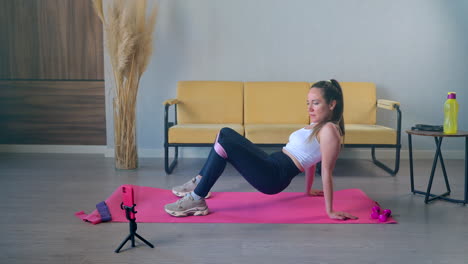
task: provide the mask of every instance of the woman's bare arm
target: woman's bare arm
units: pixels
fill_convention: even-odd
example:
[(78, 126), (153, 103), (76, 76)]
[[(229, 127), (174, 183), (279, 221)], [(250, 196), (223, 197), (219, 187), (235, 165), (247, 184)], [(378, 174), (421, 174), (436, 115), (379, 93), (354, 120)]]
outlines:
[(338, 130), (333, 123), (327, 123), (320, 131), (319, 135), (320, 141), (320, 148), (322, 156), (322, 164), (321, 175), (322, 179), (325, 202), (326, 211), (330, 218), (335, 219), (339, 219), (343, 220), (350, 219), (358, 219), (356, 217), (344, 212), (338, 212), (334, 210), (333, 205), (333, 172), (340, 149), (340, 135)]

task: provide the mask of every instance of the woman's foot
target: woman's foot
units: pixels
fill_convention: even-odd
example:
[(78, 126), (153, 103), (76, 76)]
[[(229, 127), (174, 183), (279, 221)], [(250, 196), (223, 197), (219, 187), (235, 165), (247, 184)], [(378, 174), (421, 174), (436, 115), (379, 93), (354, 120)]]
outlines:
[[(197, 179), (197, 177), (194, 177), (194, 178), (187, 182), (182, 185), (173, 187), (172, 190), (172, 191), (175, 195), (179, 197), (183, 197), (188, 193), (192, 192), (196, 187), (197, 186), (200, 179)], [(209, 193), (205, 196), (205, 198), (209, 198), (211, 196), (211, 192), (207, 192)]]
[(209, 212), (208, 207), (204, 199), (202, 198), (198, 200), (194, 199), (190, 193), (189, 193), (174, 203), (169, 204), (165, 205), (165, 211), (172, 216), (181, 217), (192, 215), (199, 216), (207, 215)]

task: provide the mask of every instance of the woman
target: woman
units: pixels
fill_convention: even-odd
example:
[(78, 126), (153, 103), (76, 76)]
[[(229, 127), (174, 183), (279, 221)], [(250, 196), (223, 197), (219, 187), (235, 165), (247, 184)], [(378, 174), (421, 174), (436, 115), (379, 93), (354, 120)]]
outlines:
[(321, 161), (323, 190), (310, 190), (310, 195), (317, 196), (324, 196), (326, 212), (330, 218), (344, 220), (358, 218), (348, 213), (333, 210), (333, 171), (341, 146), (341, 138), (344, 134), (344, 128), (343, 113), (344, 105), (341, 85), (335, 80), (317, 82), (310, 89), (307, 96), (307, 107), (312, 124), (290, 134), (288, 144), (279, 152), (268, 155), (257, 146), (230, 128), (224, 128), (220, 130), (205, 165), (197, 176), (185, 184), (173, 188), (173, 193), (182, 198), (175, 202), (165, 206), (166, 212), (174, 216), (203, 215), (208, 214), (208, 207), (205, 200), (210, 194), (210, 190), (224, 170), (226, 165), (229, 161), (251, 185), (261, 192), (267, 194), (276, 194), (284, 190), (290, 183), (293, 178), (304, 171), (309, 182), (308, 186), (312, 186), (315, 169), (315, 164)]

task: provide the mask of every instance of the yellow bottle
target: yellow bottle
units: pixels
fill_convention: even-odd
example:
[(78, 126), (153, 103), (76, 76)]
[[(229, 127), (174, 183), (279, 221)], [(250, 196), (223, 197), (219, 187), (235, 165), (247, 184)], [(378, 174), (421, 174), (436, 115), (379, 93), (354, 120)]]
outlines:
[(458, 110), (459, 106), (456, 99), (456, 93), (454, 92), (449, 92), (447, 98), (447, 99), (444, 105), (444, 123), (443, 127), (444, 129), (444, 133), (449, 134), (453, 134), (457, 133), (457, 120)]

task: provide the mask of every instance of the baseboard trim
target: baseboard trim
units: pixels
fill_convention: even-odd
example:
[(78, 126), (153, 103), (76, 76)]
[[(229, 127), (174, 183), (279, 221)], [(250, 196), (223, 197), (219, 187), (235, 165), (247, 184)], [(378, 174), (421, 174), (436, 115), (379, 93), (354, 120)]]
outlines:
[(0, 152), (7, 153), (60, 153), (67, 154), (65, 153), (74, 154), (104, 154), (107, 147), (106, 146), (86, 145), (29, 145), (7, 144), (0, 144)]
[[(54, 153), (87, 154), (102, 154), (106, 157), (114, 157), (114, 149), (106, 146), (88, 146), (66, 145), (14, 145), (0, 144), (0, 152), (9, 153)], [(371, 149), (362, 149), (344, 148), (340, 154), (339, 159), (371, 159)], [(186, 147), (182, 148), (179, 148), (179, 157), (184, 158), (205, 158), (209, 155), (210, 148), (205, 147), (201, 148), (193, 147)], [(138, 154), (140, 158), (164, 158), (164, 148), (152, 149), (138, 148)], [(434, 150), (413, 150), (413, 159), (434, 159)], [(443, 150), (443, 157), (446, 159), (464, 159), (465, 152), (461, 150)], [(387, 149), (376, 149), (376, 155), (378, 159), (395, 159), (395, 150)], [(409, 160), (409, 155), (408, 150), (401, 150), (400, 156), (402, 160)], [(264, 150), (269, 153), (280, 150), (278, 148), (265, 148)], [(171, 148), (170, 157), (174, 157), (173, 148)]]
[[(372, 159), (371, 153), (371, 149), (346, 149), (341, 152), (339, 157), (345, 159)], [(435, 155), (435, 150), (413, 150), (413, 159), (433, 159)], [(380, 160), (381, 159), (395, 159), (396, 154), (395, 150), (387, 149), (376, 149), (376, 158)], [(465, 152), (457, 150), (443, 150), (443, 159), (464, 159)], [(400, 159), (405, 160), (409, 160), (409, 150), (401, 150), (400, 155)]]
[[(371, 149), (346, 148), (341, 151), (339, 158), (341, 159), (372, 159), (371, 153)], [(210, 148), (193, 148), (187, 147), (185, 148), (179, 148), (179, 157), (194, 158), (204, 158), (208, 156)], [(433, 159), (435, 154), (435, 150), (413, 150), (413, 159)], [(376, 149), (376, 159), (395, 159), (396, 150), (386, 149)], [(444, 150), (443, 155), (444, 159), (464, 159), (465, 152), (458, 150)], [(162, 148), (160, 151), (152, 150), (147, 152), (144, 150), (138, 151), (144, 156), (148, 155), (152, 157), (164, 157)], [(400, 155), (400, 159), (405, 160), (409, 160), (409, 150), (401, 150)], [(279, 151), (280, 149), (265, 148), (264, 150), (268, 153)], [(173, 157), (173, 153), (170, 151), (170, 157)]]

